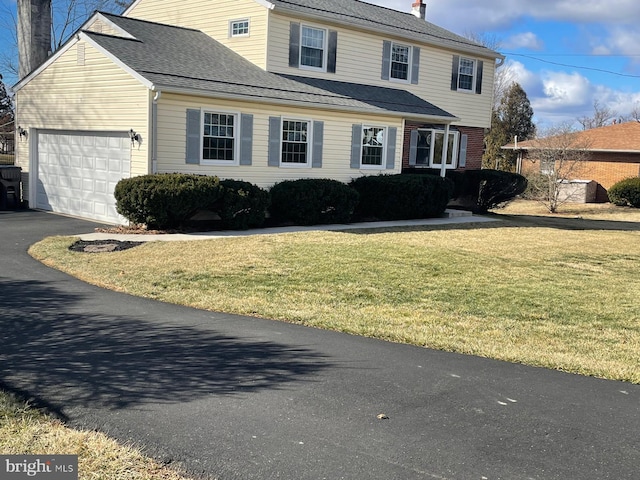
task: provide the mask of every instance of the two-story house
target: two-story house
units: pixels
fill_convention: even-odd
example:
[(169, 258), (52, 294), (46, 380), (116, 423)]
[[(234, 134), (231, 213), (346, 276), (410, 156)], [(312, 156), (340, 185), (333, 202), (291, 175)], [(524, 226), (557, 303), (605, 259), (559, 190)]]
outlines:
[(30, 206), (104, 221), (119, 222), (112, 191), (120, 178), (156, 172), (184, 172), (240, 179), (266, 187), (284, 179), (331, 178), (346, 182), (358, 176), (400, 172), (405, 168), (480, 168), (484, 130), (490, 126), (494, 71), (501, 55), (426, 21), (423, 1), (413, 3), (414, 13), (404, 13), (355, 0), (194, 0), (137, 0), (120, 16), (96, 12), (66, 44), (16, 85), (17, 124), (22, 132), (17, 147), (18, 164), (27, 172), (26, 190)]

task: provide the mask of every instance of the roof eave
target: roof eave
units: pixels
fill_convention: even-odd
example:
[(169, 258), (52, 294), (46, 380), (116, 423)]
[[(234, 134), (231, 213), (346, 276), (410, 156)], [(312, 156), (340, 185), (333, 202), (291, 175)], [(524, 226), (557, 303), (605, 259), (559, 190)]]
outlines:
[[(481, 46), (466, 45), (462, 43), (458, 44), (453, 40), (447, 41), (445, 40), (441, 41), (431, 38), (427, 41), (423, 38), (427, 35), (417, 32), (408, 32), (404, 35), (393, 28), (384, 24), (380, 24), (377, 28), (369, 28), (365, 26), (357, 25), (357, 28), (379, 34), (382, 31), (392, 36), (406, 40), (411, 43), (438, 47), (483, 57), (504, 60), (506, 56)], [(293, 9), (282, 6), (272, 7), (273, 11), (280, 12), (284, 14), (311, 19), (311, 20), (328, 21), (332, 23), (350, 28), (354, 28), (354, 24), (336, 18), (329, 15), (306, 13)], [(417, 36), (421, 39), (416, 40)]]
[(335, 105), (331, 105), (308, 102), (302, 102), (294, 100), (290, 100), (249, 95), (224, 93), (198, 89), (169, 86), (164, 86), (160, 84), (154, 84), (151, 90), (160, 90), (164, 93), (169, 93), (198, 96), (210, 98), (217, 98), (230, 100), (249, 101), (263, 104), (309, 108), (317, 110), (328, 110), (357, 113), (362, 114), (374, 114), (382, 116), (391, 116), (406, 119), (413, 119), (422, 121), (426, 121), (447, 123), (451, 123), (461, 120), (457, 117), (453, 117), (410, 113), (411, 112), (396, 112), (376, 109), (374, 108), (363, 108)]

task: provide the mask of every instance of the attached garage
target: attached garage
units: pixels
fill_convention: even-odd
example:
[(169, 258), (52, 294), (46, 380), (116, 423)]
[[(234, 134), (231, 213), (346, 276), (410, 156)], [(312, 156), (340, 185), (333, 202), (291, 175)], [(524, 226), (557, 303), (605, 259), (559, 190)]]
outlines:
[(31, 166), (30, 171), (36, 173), (37, 177), (31, 179), (30, 184), (35, 187), (35, 199), (31, 199), (36, 208), (109, 223), (123, 223), (124, 219), (117, 214), (115, 206), (114, 189), (119, 180), (130, 177), (131, 163), (131, 142), (126, 132), (85, 132), (41, 130), (37, 132), (35, 153), (32, 157), (36, 165)]

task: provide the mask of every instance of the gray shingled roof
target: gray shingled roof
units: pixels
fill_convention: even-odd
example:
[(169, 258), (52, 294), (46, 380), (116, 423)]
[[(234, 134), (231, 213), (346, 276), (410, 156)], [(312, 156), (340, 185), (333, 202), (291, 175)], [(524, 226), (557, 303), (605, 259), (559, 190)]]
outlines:
[(277, 74), (266, 72), (202, 32), (197, 30), (165, 25), (104, 13), (105, 17), (132, 35), (132, 39), (84, 31), (88, 37), (161, 90), (176, 90), (200, 94), (213, 97), (236, 97), (256, 101), (280, 104), (289, 103), (318, 108), (335, 108), (363, 112), (416, 116), (444, 117), (454, 119), (454, 116), (409, 92), (397, 89)]
[[(442, 46), (456, 50), (473, 53), (493, 58), (502, 58), (502, 55), (454, 33), (417, 17), (410, 13), (406, 13), (356, 0), (267, 0), (275, 6), (275, 12), (282, 10), (307, 16), (323, 18), (335, 22), (358, 26), (378, 33), (383, 32), (405, 38), (411, 41)], [(411, 0), (405, 0), (409, 7)]]

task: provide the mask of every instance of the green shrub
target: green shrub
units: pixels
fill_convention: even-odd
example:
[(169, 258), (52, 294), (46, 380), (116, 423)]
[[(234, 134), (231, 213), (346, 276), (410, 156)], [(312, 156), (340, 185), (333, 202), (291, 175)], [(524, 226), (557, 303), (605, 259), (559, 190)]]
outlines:
[(458, 178), (458, 184), (456, 187), (457, 196), (455, 198), (459, 200), (458, 205), (470, 209), (475, 213), (485, 213), (490, 209), (498, 206), (513, 199), (524, 192), (527, 187), (527, 179), (521, 175), (514, 173), (496, 170), (484, 169), (482, 170), (468, 170), (464, 171), (462, 176)]
[(156, 174), (140, 176), (121, 180), (116, 186), (114, 194), (117, 202), (116, 207), (118, 212), (131, 222), (138, 224), (145, 224), (150, 228), (164, 229), (177, 227), (183, 224), (199, 210), (208, 208), (216, 202), (222, 193), (218, 177), (173, 173), (171, 174)]
[(634, 177), (621, 180), (608, 189), (608, 195), (611, 202), (619, 206), (629, 206), (637, 208), (640, 208), (640, 177)]
[(350, 184), (360, 195), (360, 201), (354, 215), (361, 219), (396, 220), (407, 219), (428, 218), (440, 216), (446, 208), (453, 190), (453, 183), (449, 180), (433, 175), (408, 174), (386, 175), (366, 176), (355, 179)]
[(342, 182), (328, 179), (302, 179), (298, 180), (288, 180), (277, 183), (270, 189), (271, 201), (270, 213), (276, 221), (291, 222), (295, 224), (308, 225), (338, 223), (348, 223), (358, 202), (358, 193)]
[(233, 180), (223, 180), (219, 183), (222, 188), (222, 197), (210, 208), (220, 216), (223, 228), (237, 230), (241, 230), (260, 227), (264, 223), (270, 197), (267, 191), (259, 187), (248, 182)]

